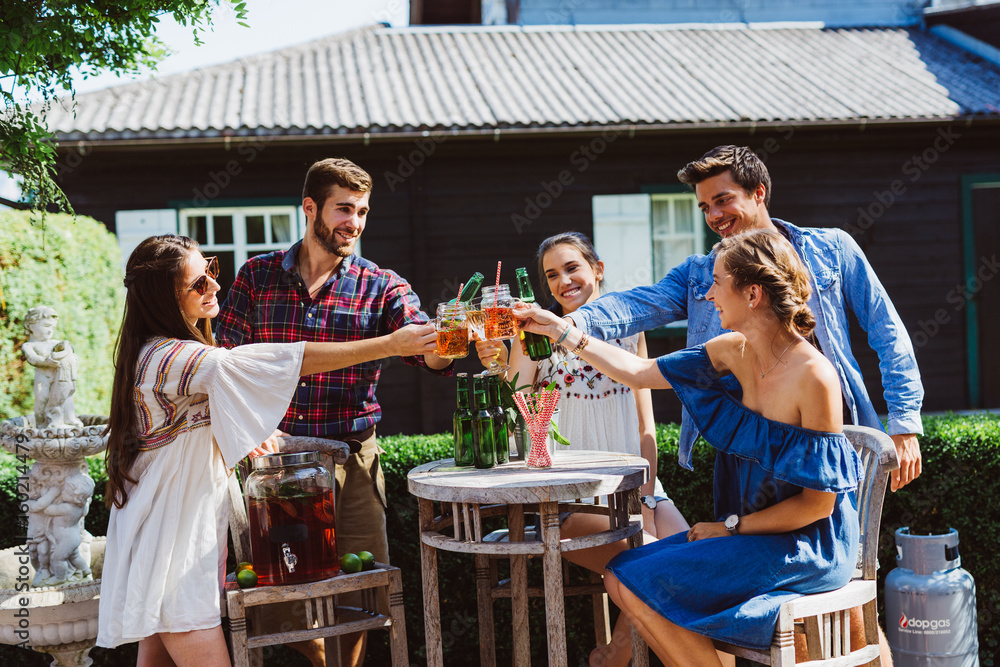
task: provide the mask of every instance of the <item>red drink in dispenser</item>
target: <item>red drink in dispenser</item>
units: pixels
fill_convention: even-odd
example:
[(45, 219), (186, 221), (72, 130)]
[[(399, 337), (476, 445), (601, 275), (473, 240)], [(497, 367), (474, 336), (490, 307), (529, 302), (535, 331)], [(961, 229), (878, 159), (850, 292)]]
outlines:
[(259, 585), (276, 585), (311, 582), (334, 576), (339, 573), (339, 560), (336, 545), (334, 495), (332, 475), (320, 462), (319, 454), (314, 452), (291, 454), (273, 454), (253, 459), (254, 470), (247, 481), (245, 490), (248, 506), (251, 548)]

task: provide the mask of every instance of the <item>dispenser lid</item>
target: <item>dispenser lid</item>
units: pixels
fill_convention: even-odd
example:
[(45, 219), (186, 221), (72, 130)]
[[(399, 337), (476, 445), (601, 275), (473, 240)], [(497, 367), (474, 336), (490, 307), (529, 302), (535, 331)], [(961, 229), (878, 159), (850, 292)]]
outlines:
[(263, 455), (252, 459), (253, 470), (261, 469), (274, 468), (314, 463), (321, 463), (320, 452), (312, 451), (307, 452), (285, 453), (278, 453)]

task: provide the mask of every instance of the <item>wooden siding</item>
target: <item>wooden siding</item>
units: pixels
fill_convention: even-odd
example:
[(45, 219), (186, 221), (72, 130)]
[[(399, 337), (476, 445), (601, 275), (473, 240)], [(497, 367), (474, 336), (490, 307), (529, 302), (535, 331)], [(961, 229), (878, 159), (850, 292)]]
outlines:
[[(960, 177), (964, 174), (1000, 172), (1000, 133), (993, 127), (944, 124), (895, 129), (822, 131), (788, 128), (754, 134), (710, 131), (651, 135), (608, 135), (610, 142), (595, 136), (486, 140), (450, 139), (435, 143), (399, 142), (288, 144), (278, 141), (262, 143), (251, 159), (235, 140), (230, 146), (123, 149), (94, 146), (61, 179), (79, 213), (95, 216), (113, 228), (115, 210), (168, 208), (177, 200), (191, 200), (235, 161), (236, 172), (214, 200), (250, 204), (262, 197), (298, 197), (307, 165), (324, 156), (347, 156), (370, 171), (375, 179), (370, 220), (363, 238), (364, 256), (412, 281), (428, 313), (442, 299), (451, 297), (460, 282), (476, 270), (492, 277), (497, 260), (503, 260), (504, 280), (511, 281), (516, 266), (528, 266), (534, 277), (533, 252), (543, 238), (570, 229), (592, 234), (591, 196), (640, 192), (643, 186), (676, 183), (676, 170), (714, 145), (739, 142), (763, 150), (774, 182), (771, 214), (802, 226), (838, 226), (852, 231), (878, 273), (911, 333), (925, 331), (916, 350), (927, 394), (926, 410), (962, 409), (968, 406), (964, 315), (947, 297), (963, 282)], [(382, 433), (448, 431), (454, 403), (454, 381), (417, 371), (395, 360), (388, 362), (378, 392), (383, 409)], [(879, 411), (885, 410), (876, 359), (859, 330), (851, 341)], [(657, 392), (654, 401), (658, 420), (677, 420), (680, 407), (671, 392)], [(942, 307), (955, 315), (930, 336), (928, 324)], [(676, 348), (677, 339), (655, 338), (650, 345), (655, 354)], [(555, 198), (546, 194), (563, 171), (569, 182)], [(473, 357), (458, 362), (459, 371), (478, 372), (479, 363)], [(880, 204), (898, 181), (891, 205)], [(926, 170), (917, 166), (914, 157), (927, 161)], [(589, 144), (593, 160), (582, 152)]]

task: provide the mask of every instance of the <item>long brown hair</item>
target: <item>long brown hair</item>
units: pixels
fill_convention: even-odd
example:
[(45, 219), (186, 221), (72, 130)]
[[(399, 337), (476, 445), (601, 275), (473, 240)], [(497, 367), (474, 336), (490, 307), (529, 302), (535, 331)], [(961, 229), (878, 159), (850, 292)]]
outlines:
[(104, 432), (109, 437), (105, 458), (108, 479), (105, 502), (109, 506), (124, 507), (128, 499), (127, 487), (138, 482), (130, 473), (140, 449), (135, 398), (137, 366), (142, 348), (153, 338), (161, 337), (197, 341), (207, 345), (214, 345), (209, 319), (200, 319), (194, 327), (184, 316), (179, 305), (177, 290), (183, 287), (180, 283), (190, 253), (198, 251), (199, 245), (193, 240), (184, 236), (165, 235), (146, 238), (131, 254), (126, 265), (124, 284), (127, 289), (124, 314), (115, 349), (115, 369), (108, 425)]
[(811, 293), (810, 274), (792, 245), (779, 233), (773, 230), (755, 229), (725, 238), (714, 246), (717, 257), (721, 258), (732, 277), (734, 286), (739, 289), (756, 284), (768, 295), (772, 311), (782, 326), (791, 333), (807, 336), (815, 329), (815, 319), (807, 303)]

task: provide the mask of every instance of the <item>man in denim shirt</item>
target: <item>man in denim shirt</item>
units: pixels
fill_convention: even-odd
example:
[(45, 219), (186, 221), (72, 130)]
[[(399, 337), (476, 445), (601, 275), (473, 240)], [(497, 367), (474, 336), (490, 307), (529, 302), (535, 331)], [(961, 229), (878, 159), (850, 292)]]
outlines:
[[(839, 372), (845, 405), (845, 422), (882, 429), (850, 345), (848, 308), (854, 313), (877, 354), (888, 411), (888, 431), (899, 453), (900, 469), (891, 473), (891, 487), (894, 492), (920, 475), (921, 459), (917, 436), (922, 433), (920, 414), (923, 391), (911, 341), (887, 294), (853, 237), (839, 229), (800, 228), (768, 215), (771, 191), (770, 177), (763, 162), (747, 147), (719, 146), (685, 167), (677, 174), (681, 181), (693, 187), (709, 228), (725, 237), (759, 227), (780, 232), (793, 244), (813, 276), (813, 291), (809, 304), (818, 322), (812, 340)], [(627, 336), (680, 320), (688, 319), (687, 346), (699, 345), (724, 332), (713, 304), (704, 298), (712, 282), (713, 254), (692, 256), (670, 271), (659, 283), (605, 296), (575, 311), (570, 318), (581, 329), (603, 339)], [(680, 441), (680, 465), (690, 468), (691, 449), (699, 433), (684, 413)], [(772, 351), (776, 360), (781, 350)]]

